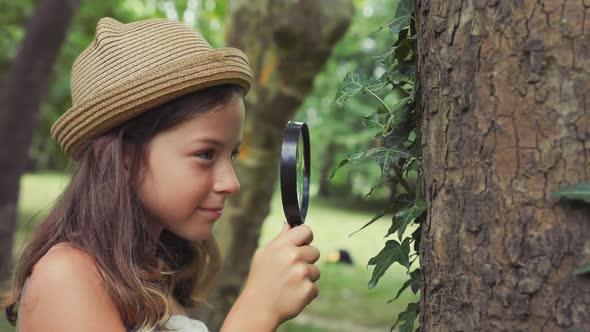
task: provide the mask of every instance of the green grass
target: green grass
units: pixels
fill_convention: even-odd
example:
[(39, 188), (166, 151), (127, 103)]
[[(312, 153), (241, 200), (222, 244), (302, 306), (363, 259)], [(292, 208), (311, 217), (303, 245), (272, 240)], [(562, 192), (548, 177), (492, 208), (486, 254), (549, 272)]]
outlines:
[[(282, 325), (278, 332), (321, 332), (357, 330), (361, 331), (360, 327), (366, 327), (368, 331), (378, 330), (387, 331), (400, 312), (404, 310), (407, 303), (416, 300), (417, 296), (407, 292), (393, 303), (387, 303), (396, 293), (406, 277), (406, 271), (398, 265), (392, 266), (382, 278), (376, 288), (369, 290), (367, 285), (371, 275), (371, 269), (367, 269), (367, 261), (379, 252), (386, 241), (383, 237), (390, 225), (389, 218), (385, 217), (359, 233), (349, 236), (367, 222), (379, 210), (379, 206), (363, 204), (335, 198), (327, 199), (312, 198), (306, 222), (314, 231), (314, 246), (318, 247), (322, 255), (318, 264), (323, 274), (317, 284), (321, 294), (303, 311), (301, 316)], [(15, 241), (15, 254), (37, 223), (43, 217), (67, 183), (67, 178), (60, 174), (29, 174), (22, 177), (19, 207), (19, 224)], [(264, 245), (274, 238), (281, 228), (284, 218), (279, 193), (276, 193), (271, 204), (271, 212), (264, 224), (259, 244)], [(325, 259), (329, 253), (343, 248), (349, 251), (354, 262), (352, 266), (328, 263)], [(4, 319), (0, 319), (0, 332), (14, 331)], [(351, 326), (347, 330), (342, 326)]]

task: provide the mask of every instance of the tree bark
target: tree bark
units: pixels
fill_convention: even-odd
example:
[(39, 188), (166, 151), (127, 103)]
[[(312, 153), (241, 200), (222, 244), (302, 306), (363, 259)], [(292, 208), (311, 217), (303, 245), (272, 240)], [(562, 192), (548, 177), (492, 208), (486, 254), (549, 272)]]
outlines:
[(423, 227), (420, 250), (422, 278), (420, 312), (421, 330), (426, 331), (559, 331), (569, 328), (587, 330), (590, 326), (590, 277), (573, 275), (574, 269), (590, 262), (590, 205), (555, 201), (550, 195), (562, 186), (589, 180), (590, 96), (590, 20), (590, 1), (478, 1), (418, 0), (420, 106), (423, 116), (423, 194), (429, 206), (428, 215)]
[[(226, 210), (216, 232), (224, 258), (223, 273), (209, 301), (215, 307), (215, 311), (204, 308), (192, 311), (190, 315), (206, 321), (212, 331), (218, 330), (231, 306), (234, 302), (247, 275), (252, 257), (257, 247), (262, 223), (270, 211), (270, 204), (279, 170), (280, 151), (284, 127), (312, 87), (313, 80), (327, 60), (335, 44), (347, 30), (354, 9), (351, 0), (335, 0), (327, 1), (305, 0), (300, 1), (238, 0), (230, 2), (230, 21), (227, 37), (228, 45), (243, 49), (248, 56), (255, 78), (254, 86), (247, 98), (247, 114), (241, 156), (235, 168), (241, 183), (241, 193), (228, 201)], [(280, 223), (284, 220), (275, 220)]]
[(40, 106), (45, 93), (53, 65), (79, 2), (75, 0), (42, 0), (38, 5), (27, 26), (27, 32), (3, 83), (3, 87), (0, 93), (0, 104), (2, 108), (0, 115), (0, 138), (3, 148), (0, 152), (0, 281), (5, 280), (10, 273), (12, 260), (13, 237), (16, 230), (17, 218), (17, 202), (19, 194), (19, 183), (26, 166), (33, 133), (37, 125)]

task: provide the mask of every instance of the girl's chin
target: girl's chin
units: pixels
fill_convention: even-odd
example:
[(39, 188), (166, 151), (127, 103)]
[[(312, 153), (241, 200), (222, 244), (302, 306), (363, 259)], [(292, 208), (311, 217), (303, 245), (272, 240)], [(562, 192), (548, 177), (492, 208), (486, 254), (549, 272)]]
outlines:
[(173, 232), (173, 233), (182, 238), (186, 240), (194, 242), (199, 241), (203, 241), (209, 239), (213, 236), (212, 229), (213, 228), (209, 228), (207, 229), (202, 228), (195, 232), (188, 231), (186, 232)]

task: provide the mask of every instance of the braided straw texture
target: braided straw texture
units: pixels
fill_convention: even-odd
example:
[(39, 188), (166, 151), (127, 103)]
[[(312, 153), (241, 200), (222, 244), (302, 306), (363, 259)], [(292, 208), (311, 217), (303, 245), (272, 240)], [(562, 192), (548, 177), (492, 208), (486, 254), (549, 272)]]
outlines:
[(241, 85), (247, 93), (252, 83), (252, 76), (247, 57), (242, 51), (230, 47), (213, 49), (203, 37), (182, 23), (164, 19), (151, 19), (124, 24), (110, 18), (103, 18), (98, 23), (94, 40), (78, 57), (72, 67), (71, 89), (72, 95), (72, 107), (55, 122), (51, 129), (51, 133), (68, 156), (78, 159), (82, 147), (95, 137), (139, 114), (182, 95), (212, 86), (231, 83)]

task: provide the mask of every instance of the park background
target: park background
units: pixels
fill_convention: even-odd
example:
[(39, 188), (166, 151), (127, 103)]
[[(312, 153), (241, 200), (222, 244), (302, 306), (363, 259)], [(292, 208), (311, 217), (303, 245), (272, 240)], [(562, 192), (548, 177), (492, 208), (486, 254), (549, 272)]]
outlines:
[[(316, 234), (314, 243), (323, 253), (319, 263), (323, 277), (319, 280), (320, 296), (297, 318), (283, 325), (279, 331), (386, 331), (409, 302), (416, 300), (418, 296), (407, 292), (395, 301), (389, 303), (408, 276), (406, 269), (394, 264), (375, 289), (368, 288), (372, 268), (367, 267), (368, 260), (381, 250), (386, 240), (384, 235), (390, 226), (388, 222), (378, 222), (351, 236), (389, 202), (398, 189), (393, 186), (382, 186), (369, 197), (365, 196), (380, 178), (379, 166), (369, 160), (344, 167), (329, 181), (329, 175), (339, 162), (352, 153), (370, 146), (377, 131), (364, 125), (363, 117), (373, 113), (378, 104), (375, 99), (362, 96), (351, 101), (342, 107), (335, 106), (334, 99), (341, 84), (347, 73), (355, 71), (377, 76), (386, 71), (375, 59), (388, 51), (394, 40), (388, 29), (380, 29), (390, 21), (396, 10), (397, 0), (355, 0), (351, 12), (347, 13), (347, 28), (330, 48), (330, 54), (312, 77), (313, 82), (291, 119), (307, 122), (310, 128), (312, 147), (312, 196), (307, 222)], [(229, 9), (226, 1), (111, 0), (107, 1), (81, 1), (53, 66), (40, 111), (39, 121), (33, 139), (25, 174), (22, 178), (18, 206), (18, 226), (14, 239), (13, 255), (17, 255), (37, 223), (46, 215), (55, 199), (68, 182), (65, 172), (67, 161), (56, 143), (49, 135), (51, 124), (71, 105), (70, 88), (70, 70), (75, 57), (91, 42), (96, 24), (101, 17), (109, 16), (125, 22), (154, 17), (164, 17), (182, 21), (203, 34), (215, 48), (226, 45)], [(25, 35), (27, 24), (38, 4), (35, 0), (9, 1), (3, 0), (0, 20), (3, 32), (0, 36), (0, 76), (5, 76)], [(270, 212), (262, 224), (259, 245), (263, 245), (276, 235), (284, 221), (278, 188), (274, 184), (270, 205)], [(353, 259), (353, 265), (333, 263), (328, 260), (341, 249), (347, 250)], [(3, 318), (0, 322), (0, 331), (14, 331)]]
[[(48, 134), (51, 123), (70, 106), (69, 73), (73, 60), (91, 40), (99, 17), (110, 16), (124, 22), (150, 17), (168, 17), (184, 21), (203, 33), (214, 46), (236, 46), (247, 53), (256, 79), (246, 102), (248, 111), (242, 152), (235, 165), (242, 186), (240, 195), (229, 199), (216, 231), (224, 257), (223, 273), (210, 300), (218, 310), (191, 312), (215, 331), (239, 292), (254, 251), (273, 237), (283, 220), (276, 188), (283, 127), (290, 120), (308, 121), (312, 133), (312, 198), (308, 223), (315, 230), (317, 246), (322, 250), (320, 297), (297, 318), (281, 327), (283, 331), (387, 331), (399, 317), (399, 331), (427, 331), (590, 331), (590, 153), (590, 3), (586, 0), (503, 1), (489, 0), (432, 0), (364, 1), (356, 0), (106, 1), (51, 0), (0, 1), (2, 22), (0, 70), (2, 77), (0, 127), (0, 275), (6, 278), (11, 272), (10, 262), (64, 184), (64, 157)], [(340, 248), (350, 251), (354, 265), (333, 264), (325, 260)]]

